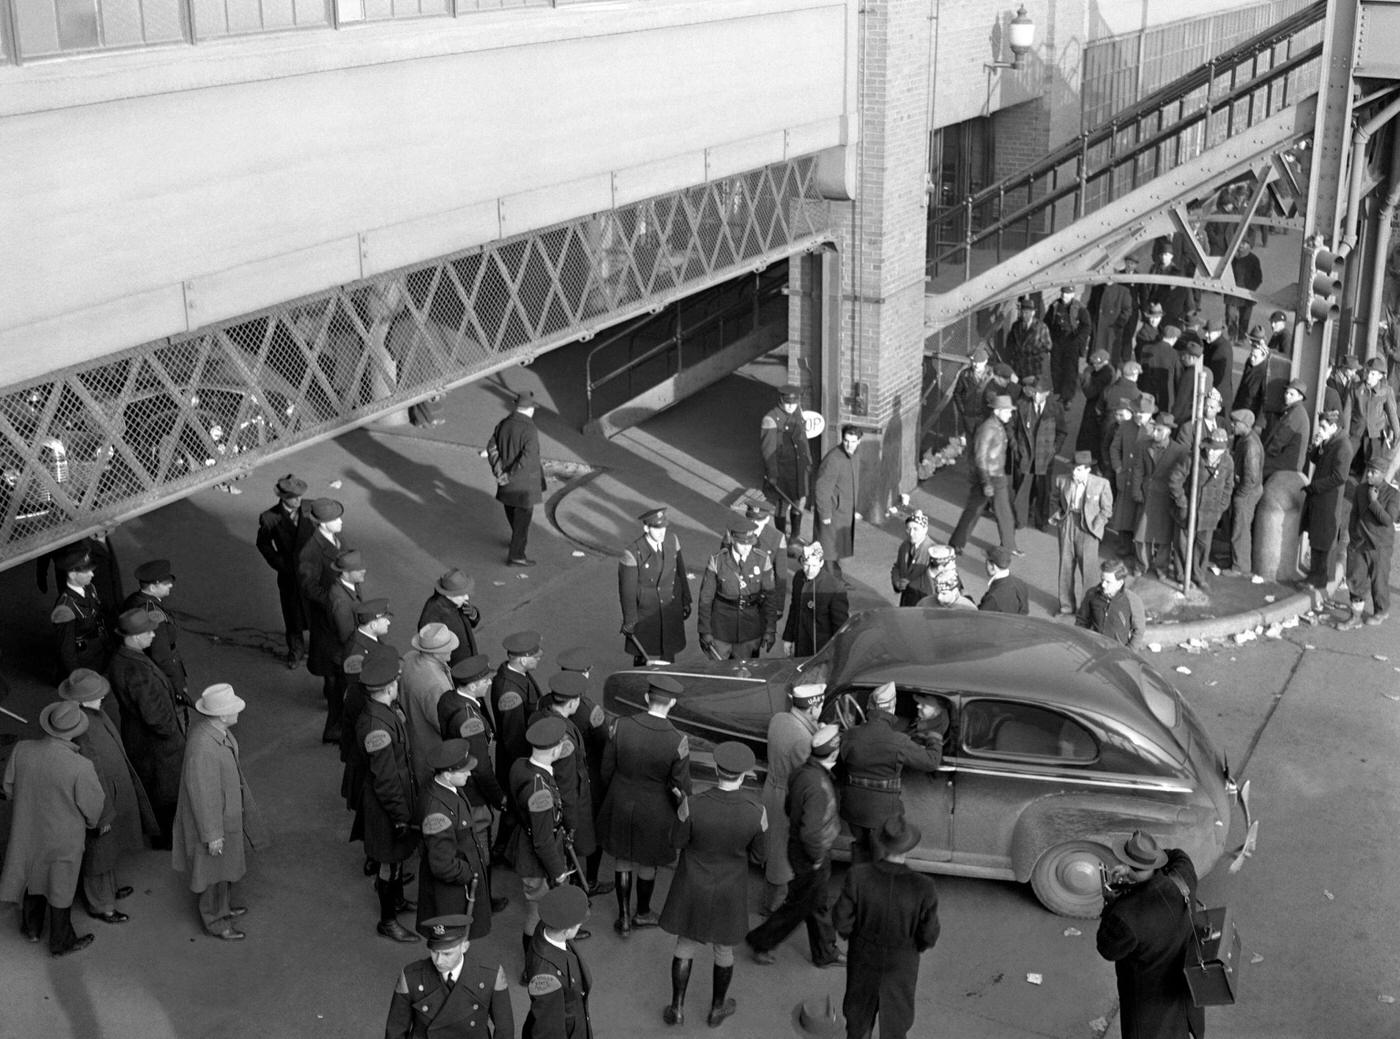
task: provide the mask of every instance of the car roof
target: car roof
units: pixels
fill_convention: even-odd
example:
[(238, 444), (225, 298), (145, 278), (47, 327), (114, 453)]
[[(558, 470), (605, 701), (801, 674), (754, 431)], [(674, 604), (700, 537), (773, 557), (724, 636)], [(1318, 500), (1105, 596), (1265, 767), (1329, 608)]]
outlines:
[(1014, 693), (1018, 699), (1048, 704), (1063, 703), (1110, 714), (1120, 713), (1126, 702), (1145, 712), (1140, 685), (1145, 664), (1125, 647), (1092, 632), (1056, 621), (994, 612), (903, 607), (872, 610), (854, 616), (836, 640), (830, 683), (838, 687), (855, 682), (894, 682), (900, 685), (931, 686), (950, 692)]

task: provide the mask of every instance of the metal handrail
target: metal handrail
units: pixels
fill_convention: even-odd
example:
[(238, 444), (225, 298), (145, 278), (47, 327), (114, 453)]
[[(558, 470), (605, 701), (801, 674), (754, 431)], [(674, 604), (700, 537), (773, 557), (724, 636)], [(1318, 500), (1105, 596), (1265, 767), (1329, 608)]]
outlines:
[[(1326, 12), (1326, 0), (1321, 0), (1144, 98), (1110, 120), (1066, 143), (1036, 163), (966, 198), (961, 203), (929, 217), (929, 245), (937, 243), (940, 226), (954, 232), (962, 220), (961, 233), (948, 236), (955, 244), (931, 257), (926, 265), (931, 273), (961, 252), (966, 275), (970, 277), (973, 246), (995, 236), (999, 257), (1004, 233), (1047, 209), (1053, 219), (1056, 204), (1072, 196), (1074, 220), (1088, 212), (1086, 198), (1090, 185), (1124, 168), (1134, 168), (1133, 187), (1137, 187), (1136, 160), (1176, 138), (1179, 150), (1181, 135), (1224, 109), (1230, 112), (1231, 131), (1234, 127), (1233, 106), (1248, 96), (1251, 100), (1245, 117), (1245, 127), (1270, 116), (1275, 111), (1274, 83), (1296, 73), (1302, 66), (1321, 57), (1321, 42), (1239, 83), (1239, 67), (1323, 20)], [(1155, 118), (1157, 125), (1149, 137), (1121, 150), (1118, 137), (1126, 130), (1141, 133), (1143, 121)], [(974, 230), (974, 218), (979, 208), (995, 205), (995, 214), (982, 229)], [(1009, 215), (1005, 211), (1006, 197), (1023, 191), (1029, 201)], [(1231, 89), (1223, 95), (1211, 97), (1209, 87), (1223, 75), (1230, 75)], [(1184, 109), (1188, 96), (1204, 88), (1208, 91), (1203, 104), (1188, 114)], [(1075, 162), (1074, 177), (1063, 186), (1059, 184), (1060, 170)], [(1042, 196), (1031, 199), (1039, 182), (1048, 178), (1051, 186)], [(1101, 162), (1093, 163), (1091, 153), (1106, 146), (1108, 154)], [(1262, 105), (1254, 105), (1251, 97), (1266, 88), (1269, 92)], [(1177, 105), (1175, 116), (1166, 123), (1166, 108)]]

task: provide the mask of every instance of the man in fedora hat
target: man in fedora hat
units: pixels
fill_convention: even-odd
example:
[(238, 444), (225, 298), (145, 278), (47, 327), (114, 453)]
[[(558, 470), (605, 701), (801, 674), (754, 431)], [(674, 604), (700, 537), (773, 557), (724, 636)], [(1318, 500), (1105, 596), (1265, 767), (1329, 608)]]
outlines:
[(1284, 411), (1270, 422), (1265, 429), (1262, 439), (1264, 450), (1264, 477), (1266, 484), (1272, 473), (1280, 471), (1303, 471), (1306, 465), (1312, 425), (1306, 410), (1307, 388), (1305, 383), (1295, 378), (1288, 383), (1284, 391)]
[(1178, 423), (1169, 412), (1158, 412), (1151, 427), (1150, 439), (1137, 454), (1132, 485), (1133, 496), (1140, 506), (1134, 530), (1134, 543), (1139, 565), (1150, 577), (1165, 572), (1170, 548), (1174, 543), (1176, 528), (1169, 483), (1169, 476), (1177, 460), (1189, 451), (1189, 447), (1171, 439)]
[[(616, 896), (619, 913), (614, 929), (626, 938), (634, 928), (656, 927), (660, 921), (651, 906), (657, 867), (671, 865), (676, 855), (670, 841), (670, 828), (691, 789), (688, 737), (680, 733), (668, 717), (683, 689), (681, 683), (667, 675), (652, 674), (646, 694), (646, 712), (620, 718), (613, 724), (612, 736), (604, 756), (603, 777), (607, 790), (597, 824), (604, 848), (614, 857)], [(634, 877), (636, 884), (636, 911), (633, 915), (629, 905)]]
[(1059, 525), (1059, 568), (1058, 589), (1061, 614), (1073, 614), (1082, 595), (1088, 590), (1091, 575), (1098, 565), (1101, 540), (1113, 509), (1113, 494), (1108, 481), (1092, 472), (1094, 457), (1090, 450), (1077, 450), (1074, 455), (1072, 472), (1056, 477), (1053, 497), (1054, 512), (1049, 521)]
[(522, 1039), (594, 1039), (587, 1001), (592, 988), (592, 974), (573, 943), (589, 913), (588, 899), (582, 890), (572, 885), (553, 888), (542, 900), (539, 912), (541, 924), (528, 946), (525, 971), (530, 1007), (522, 1032)]
[(1306, 496), (1303, 508), (1304, 525), (1309, 537), (1310, 553), (1305, 587), (1310, 592), (1314, 612), (1323, 609), (1334, 574), (1334, 553), (1346, 522), (1344, 514), (1350, 506), (1345, 494), (1349, 481), (1353, 450), (1351, 442), (1340, 427), (1338, 412), (1329, 410), (1319, 414), (1309, 458), (1314, 469), (1304, 488)]
[(438, 704), (442, 696), (453, 688), (450, 661), (451, 654), (459, 645), (457, 638), (444, 624), (435, 622), (424, 626), (411, 638), (411, 648), (403, 654), (399, 702), (405, 716), (419, 787), (424, 789), (431, 777), (430, 756), (442, 740), (438, 718)]
[(761, 791), (768, 822), (765, 873), (766, 887), (760, 911), (769, 915), (782, 904), (793, 872), (787, 856), (788, 822), (786, 803), (789, 778), (809, 759), (812, 736), (818, 726), (827, 687), (825, 683), (801, 683), (790, 687), (788, 710), (774, 714), (768, 723), (765, 759), (768, 766)]
[(287, 651), (285, 660), (290, 669), (306, 656), (304, 633), (307, 626), (305, 606), (298, 582), (297, 568), (300, 551), (316, 531), (316, 524), (302, 507), (302, 499), (307, 489), (306, 482), (293, 474), (287, 474), (277, 481), (275, 488), (278, 502), (259, 515), (256, 545), (259, 552), (276, 574), (280, 607), (284, 623)]
[(1229, 509), (1235, 482), (1233, 460), (1229, 452), (1228, 434), (1222, 429), (1218, 428), (1207, 433), (1203, 431), (1199, 457), (1193, 475), (1191, 454), (1185, 452), (1173, 466), (1168, 476), (1177, 526), (1177, 534), (1173, 558), (1180, 578), (1184, 581), (1193, 476), (1195, 484), (1196, 512), (1192, 559), (1192, 580), (1203, 591), (1209, 590), (1205, 572), (1209, 562), (1212, 539), (1222, 516)]
[(340, 502), (333, 499), (314, 499), (307, 506), (314, 527), (310, 537), (302, 544), (297, 556), (297, 580), (309, 627), (315, 610), (325, 608), (326, 589), (336, 580), (335, 560), (343, 549), (341, 537), (344, 508)]
[(533, 392), (527, 390), (516, 395), (512, 412), (498, 423), (487, 442), (487, 458), (497, 485), (496, 498), (503, 506), (511, 532), (507, 563), (512, 566), (528, 567), (536, 564), (526, 553), (534, 506), (541, 501), (546, 485), (542, 465), (538, 431), (533, 420), (536, 404)]
[(429, 1035), (438, 1039), (515, 1039), (514, 1020), (507, 982), (502, 965), (477, 960), (467, 961), (464, 956), (471, 944), (468, 934), (471, 918), (460, 914), (448, 914), (423, 921), (428, 956), (407, 965), (401, 972), (393, 994), (385, 1028), (386, 1039), (416, 1039)]
[(1400, 419), (1394, 393), (1387, 381), (1387, 362), (1383, 357), (1375, 356), (1367, 361), (1362, 382), (1354, 389), (1354, 401), (1349, 420), (1345, 422), (1347, 434), (1353, 446), (1356, 472), (1363, 475), (1367, 464), (1373, 456), (1392, 450), (1400, 439)]
[(120, 709), (120, 725), (123, 744), (151, 801), (160, 829), (155, 848), (168, 848), (178, 798), (188, 716), (186, 699), (171, 686), (169, 678), (144, 652), (155, 637), (155, 617), (142, 608), (121, 613), (117, 623), (122, 640), (108, 667), (107, 676)]
[(1254, 414), (1256, 427), (1262, 428), (1264, 415), (1270, 362), (1271, 358), (1262, 328), (1256, 325), (1248, 333), (1247, 341), (1250, 352), (1242, 368), (1231, 406), (1232, 410), (1248, 409)]
[(1087, 307), (1077, 299), (1075, 285), (1062, 285), (1058, 298), (1051, 302), (1046, 310), (1044, 321), (1049, 330), (1052, 344), (1050, 373), (1053, 390), (1062, 403), (1068, 407), (1076, 395), (1080, 363), (1088, 353), (1093, 330), (1093, 323)]
[(195, 704), (198, 719), (191, 732), (184, 758), (172, 850), (172, 865), (178, 872), (190, 872), (190, 890), (198, 894), (198, 910), (207, 935), (226, 941), (241, 941), (247, 936), (233, 925), (248, 909), (232, 904), (232, 886), (246, 874), (247, 864), (244, 844), (261, 851), (271, 842), (240, 765), (239, 746), (231, 730), (247, 705), (226, 682), (206, 688)]
[(446, 739), (432, 750), (429, 761), (431, 780), (423, 787), (418, 821), (422, 838), (416, 929), (423, 935), (427, 919), (449, 913), (467, 915), (470, 919), (468, 938), (477, 939), (491, 933), (491, 895), (487, 864), (490, 858), (487, 843), (473, 822), (471, 808), (463, 792), (477, 764), (466, 739)]
[(1204, 1035), (1204, 1011), (1193, 1004), (1184, 974), (1185, 959), (1193, 931), (1192, 913), (1197, 883), (1196, 871), (1189, 857), (1179, 849), (1162, 850), (1151, 835), (1139, 830), (1112, 848), (1119, 863), (1110, 871), (1096, 943), (1100, 956), (1115, 963), (1123, 1039), (1186, 1039), (1188, 1033), (1198, 1039)]
[(747, 933), (747, 882), (750, 859), (762, 859), (767, 819), (763, 804), (755, 794), (743, 789), (743, 781), (756, 765), (753, 752), (743, 743), (726, 741), (713, 748), (717, 786), (689, 799), (682, 807), (673, 842), (680, 850), (680, 860), (660, 918), (660, 927), (677, 937), (671, 968), (672, 1000), (663, 1012), (663, 1021), (673, 1026), (684, 1022), (683, 1006), (696, 951), (705, 944), (714, 950), (712, 997), (706, 1024), (715, 1028), (736, 1011), (736, 1002), (726, 996), (734, 971), (733, 949)]
[(57, 557), (56, 566), (62, 582), (49, 618), (52, 626), (57, 664), (57, 680), (61, 681), (76, 668), (83, 667), (100, 671), (105, 667), (111, 647), (107, 611), (115, 608), (116, 603), (104, 603), (94, 586), (95, 564), (87, 550), (79, 546), (68, 549)]
[(187, 697), (188, 691), (187, 670), (177, 645), (178, 627), (163, 604), (174, 589), (175, 577), (170, 560), (158, 559), (143, 563), (134, 571), (139, 589), (130, 595), (122, 605), (122, 610), (143, 609), (157, 618), (155, 636), (145, 652), (169, 678), (173, 687), (180, 696)]
[(1051, 396), (1049, 382), (1037, 376), (1031, 376), (1022, 382), (1022, 396), (1016, 403), (1016, 410), (1007, 432), (1015, 445), (1012, 497), (1013, 513), (1017, 526), (1032, 525), (1041, 530), (1045, 528), (1051, 507), (1051, 480), (1057, 455), (1068, 433), (1068, 421), (1064, 407), (1058, 399)]
[(443, 574), (436, 582), (433, 593), (424, 603), (416, 626), (419, 631), (431, 623), (440, 623), (457, 638), (457, 644), (450, 654), (449, 663), (453, 665), (464, 659), (478, 654), (475, 629), (481, 622), (482, 615), (479, 607), (470, 600), (476, 582), (461, 570), (454, 568)]
[(341, 740), (346, 679), (344, 670), (345, 650), (356, 629), (355, 609), (362, 597), (361, 590), (367, 570), (361, 551), (346, 548), (337, 554), (331, 568), (336, 578), (324, 587), (321, 601), (310, 612), (310, 651), (307, 670), (323, 679), (323, 697), (326, 703), (326, 717), (321, 739), (323, 744), (339, 744)]
[(855, 865), (848, 871), (833, 911), (833, 922), (838, 934), (848, 939), (849, 959), (843, 1010), (847, 1025), (847, 1039), (869, 1039), (878, 1014), (881, 1039), (903, 1039), (912, 1026), (920, 955), (933, 947), (940, 933), (937, 892), (932, 878), (913, 871), (906, 863), (907, 856), (923, 838), (919, 829), (899, 815), (888, 818), (875, 836), (876, 861)]
[(633, 655), (634, 666), (641, 666), (650, 657), (672, 660), (686, 647), (685, 621), (691, 616), (692, 602), (681, 546), (675, 534), (668, 532), (667, 509), (656, 505), (639, 514), (644, 532), (624, 549), (618, 564), (618, 582), (625, 650)]
[[(1388, 618), (1390, 599), (1390, 574), (1396, 523), (1400, 521), (1400, 490), (1387, 474), (1391, 459), (1385, 452), (1378, 452), (1367, 461), (1362, 483), (1357, 487), (1349, 521), (1349, 538), (1347, 546), (1347, 585), (1350, 592), (1350, 617), (1338, 625), (1338, 630), (1353, 630), (1364, 624), (1376, 627)], [(1373, 611), (1363, 619), (1368, 592)]]
[(127, 853), (143, 850), (143, 835), (156, 836), (160, 829), (145, 791), (123, 747), (118, 726), (101, 704), (111, 690), (108, 680), (89, 669), (78, 669), (58, 687), (61, 700), (79, 704), (89, 724), (87, 730), (75, 740), (81, 752), (94, 764), (104, 795), (103, 811), (97, 827), (89, 833), (82, 864), (82, 889), (89, 915), (110, 924), (124, 923), (129, 917), (116, 909), (116, 902), (131, 895), (133, 888), (119, 884), (116, 868)]
[(73, 741), (90, 727), (86, 713), (74, 702), (60, 701), (46, 706), (38, 717), (43, 739), (20, 741), (13, 750), (3, 776), (2, 792), (12, 804), (10, 833), (0, 877), (0, 902), (21, 903), (21, 931), (29, 942), (39, 942), (47, 924), (51, 956), (63, 956), (87, 947), (95, 939), (92, 934), (77, 936), (71, 924), (71, 907), (78, 886), (87, 830), (99, 827), (104, 807), (104, 794), (93, 763), (82, 755)]
[(801, 386), (789, 383), (779, 391), (780, 403), (765, 414), (760, 425), (760, 446), (764, 469), (764, 491), (775, 504), (777, 515), (775, 522), (778, 529), (793, 538), (800, 538), (803, 512), (809, 490), (809, 481), (813, 465), (810, 444), (800, 403), (802, 394)]

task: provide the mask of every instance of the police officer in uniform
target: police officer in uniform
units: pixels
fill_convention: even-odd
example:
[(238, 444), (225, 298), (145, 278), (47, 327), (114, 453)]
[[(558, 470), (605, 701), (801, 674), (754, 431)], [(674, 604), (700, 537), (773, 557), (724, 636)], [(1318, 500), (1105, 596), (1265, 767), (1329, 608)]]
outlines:
[(517, 874), (521, 879), (526, 905), (522, 941), (528, 965), (530, 943), (540, 919), (540, 904), (549, 890), (564, 883), (569, 873), (565, 848), (563, 801), (552, 770), (554, 762), (563, 755), (567, 728), (562, 718), (551, 716), (535, 722), (525, 733), (531, 753), (513, 764), (508, 787), (520, 823), (512, 834), (509, 852)]
[(903, 814), (901, 795), (903, 770), (907, 767), (926, 772), (935, 772), (941, 761), (941, 746), (922, 746), (899, 727), (895, 716), (896, 690), (893, 682), (881, 684), (872, 692), (867, 705), (865, 722), (845, 733), (840, 756), (846, 775), (841, 801), (841, 817), (851, 828), (853, 862), (869, 861), (872, 856), (872, 835), (889, 817)]
[[(581, 730), (575, 722), (588, 681), (581, 675), (573, 672), (561, 672), (550, 678), (550, 692), (542, 699), (539, 709), (531, 719), (531, 723), (552, 716), (560, 717), (565, 723), (566, 733), (560, 755), (552, 765), (555, 780), (561, 795), (567, 841), (581, 860), (591, 856), (598, 847), (590, 772), (586, 758), (587, 750)], [(582, 930), (577, 938), (582, 939), (591, 935)]]
[(775, 523), (778, 529), (796, 539), (801, 535), (802, 513), (806, 501), (812, 464), (811, 450), (800, 402), (801, 387), (789, 383), (780, 390), (780, 404), (764, 415), (760, 427), (761, 449), (765, 474), (765, 492), (774, 502), (778, 514)]
[(356, 738), (356, 723), (365, 706), (367, 695), (360, 677), (366, 659), (373, 651), (385, 649), (386, 645), (382, 640), (387, 636), (393, 617), (387, 597), (359, 601), (354, 606), (355, 629), (344, 647), (342, 668), (344, 676), (345, 692), (342, 714), (342, 737), (340, 743), (340, 759), (345, 765), (342, 783), (342, 793), (351, 812), (355, 811), (362, 788), (364, 757), (362, 749)]
[(462, 791), (477, 764), (466, 739), (448, 739), (430, 752), (429, 763), (434, 775), (421, 795), (420, 828), (422, 836), (416, 929), (424, 935), (426, 921), (441, 914), (467, 914), (471, 919), (468, 937), (474, 940), (490, 934), (489, 883), (486, 865), (490, 858), (486, 845), (473, 822), (471, 809)]
[(178, 627), (162, 603), (173, 591), (175, 580), (171, 561), (162, 559), (142, 563), (134, 573), (140, 589), (128, 596), (122, 607), (123, 612), (132, 609), (142, 609), (158, 618), (154, 638), (146, 653), (170, 679), (173, 687), (183, 697), (188, 697), (188, 681), (186, 668), (177, 645)]
[(394, 941), (412, 942), (418, 939), (397, 921), (397, 913), (412, 907), (403, 898), (403, 863), (413, 855), (418, 843), (412, 827), (418, 822), (418, 793), (405, 720), (396, 705), (400, 664), (398, 653), (374, 653), (366, 658), (360, 677), (369, 699), (356, 722), (357, 741), (364, 750), (366, 761), (362, 796), (351, 838), (363, 837), (365, 857), (379, 863), (375, 884), (380, 906), (379, 934)]
[[(683, 688), (678, 681), (664, 675), (652, 675), (646, 695), (647, 712), (617, 719), (603, 760), (603, 778), (608, 788), (598, 823), (604, 847), (614, 858), (618, 916), (614, 929), (626, 938), (634, 928), (655, 927), (660, 921), (650, 908), (657, 866), (668, 865), (676, 858), (669, 837), (678, 807), (690, 793), (688, 741), (667, 718)], [(637, 892), (636, 915), (631, 914), (630, 901), (635, 871)]]
[(701, 648), (716, 658), (742, 659), (758, 657), (760, 652), (770, 650), (776, 641), (776, 608), (773, 602), (775, 592), (773, 570), (766, 553), (756, 547), (756, 534), (752, 521), (737, 517), (730, 525), (728, 532), (730, 545), (708, 559), (700, 590), (697, 626)]
[(307, 482), (289, 473), (277, 481), (275, 488), (279, 502), (260, 514), (256, 543), (258, 551), (276, 574), (280, 605), (285, 628), (287, 652), (285, 659), (288, 668), (294, 668), (306, 655), (304, 633), (306, 629), (306, 611), (298, 581), (297, 568), (300, 551), (315, 531), (315, 522), (301, 509), (302, 497), (307, 489)]
[(385, 1039), (514, 1039), (514, 1017), (503, 967), (464, 958), (470, 944), (467, 932), (471, 920), (465, 915), (446, 915), (423, 921), (429, 956), (409, 964), (402, 970), (392, 997), (385, 1030)]
[(733, 947), (742, 941), (748, 928), (747, 885), (750, 858), (762, 860), (767, 823), (766, 812), (758, 796), (742, 788), (743, 780), (755, 765), (754, 753), (743, 743), (728, 741), (715, 746), (714, 757), (718, 785), (683, 802), (673, 844), (681, 850), (679, 864), (660, 918), (660, 927), (678, 937), (671, 966), (672, 1000), (663, 1012), (663, 1021), (673, 1026), (684, 1022), (683, 1006), (695, 955), (701, 945), (710, 944), (714, 952), (712, 999), (706, 1024), (715, 1028), (735, 1012), (736, 1003), (726, 996), (734, 970)]
[[(526, 738), (529, 719), (537, 707), (542, 693), (532, 674), (541, 661), (542, 637), (537, 631), (528, 630), (512, 634), (502, 641), (508, 656), (498, 670), (491, 684), (490, 703), (496, 738), (495, 763), (498, 782), (503, 790), (509, 791), (511, 770), (514, 763), (530, 754), (530, 747)], [(517, 821), (512, 802), (512, 810), (503, 816), (493, 851), (493, 859), (505, 861), (505, 848), (510, 845)]]
[(683, 557), (677, 536), (668, 533), (666, 508), (654, 507), (639, 515), (645, 532), (625, 548), (619, 561), (618, 576), (622, 621), (621, 632), (625, 638), (625, 649), (633, 654), (633, 666), (641, 666), (649, 656), (673, 661), (686, 645), (684, 622), (691, 616), (692, 604)]
[(321, 737), (322, 743), (339, 745), (342, 741), (344, 704), (346, 681), (344, 666), (345, 648), (356, 630), (355, 606), (361, 601), (360, 587), (365, 579), (366, 567), (361, 552), (352, 549), (340, 552), (331, 566), (336, 577), (324, 589), (324, 602), (312, 616), (309, 666), (314, 666), (313, 673), (324, 675), (323, 696), (326, 700), (326, 719)]
[(522, 1039), (593, 1039), (587, 1001), (591, 990), (591, 973), (572, 943), (588, 915), (588, 898), (580, 888), (568, 885), (554, 888), (544, 898), (540, 907), (541, 924), (527, 949), (526, 975), (530, 1007), (522, 1033)]
[[(581, 696), (578, 709), (573, 716), (574, 723), (582, 732), (592, 795), (592, 809), (596, 835), (597, 831), (596, 822), (601, 809), (605, 787), (602, 777), (602, 760), (610, 737), (606, 713), (586, 692)], [(592, 651), (585, 647), (573, 647), (558, 654), (557, 663), (562, 673), (578, 673), (586, 682), (590, 681), (593, 656)], [(603, 851), (600, 840), (593, 852), (583, 858), (590, 898), (614, 891), (613, 881), (598, 879)]]
[(773, 570), (774, 582), (773, 606), (775, 623), (782, 618), (785, 611), (788, 586), (790, 544), (786, 535), (778, 529), (773, 519), (775, 511), (771, 503), (761, 498), (751, 498), (745, 506), (745, 517), (755, 524), (756, 546), (767, 554)]
[(103, 604), (93, 585), (95, 566), (90, 555), (82, 547), (70, 550), (58, 559), (57, 566), (66, 583), (60, 588), (50, 616), (55, 638), (58, 667), (56, 680), (60, 682), (80, 667), (100, 672), (105, 669), (111, 644), (104, 612), (116, 604)]

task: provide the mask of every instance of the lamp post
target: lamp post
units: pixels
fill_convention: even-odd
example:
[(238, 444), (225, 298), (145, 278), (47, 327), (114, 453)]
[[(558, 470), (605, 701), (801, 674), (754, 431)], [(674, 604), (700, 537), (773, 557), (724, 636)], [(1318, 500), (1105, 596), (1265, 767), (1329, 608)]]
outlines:
[(1010, 68), (1017, 70), (1022, 68), (1023, 57), (1031, 51), (1034, 40), (1035, 24), (1022, 4), (1008, 26), (1007, 39), (1014, 59), (1010, 62), (999, 60), (985, 64), (988, 69)]

